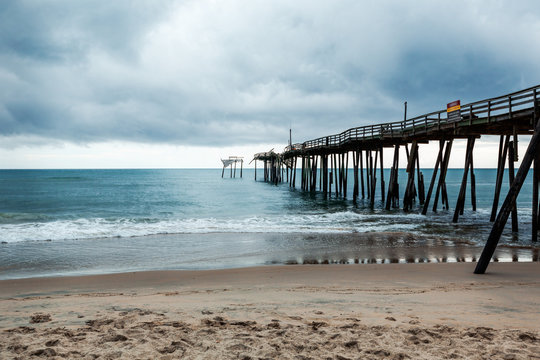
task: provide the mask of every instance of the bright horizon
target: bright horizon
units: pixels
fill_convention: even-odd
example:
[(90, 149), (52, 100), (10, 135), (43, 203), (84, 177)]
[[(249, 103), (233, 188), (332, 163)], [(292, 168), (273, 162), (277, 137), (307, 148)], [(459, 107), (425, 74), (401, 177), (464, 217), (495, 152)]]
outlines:
[[(249, 164), (256, 152), (263, 152), (274, 148), (278, 151), (279, 147), (270, 145), (220, 148), (199, 148), (150, 144), (124, 144), (108, 143), (83, 146), (70, 144), (54, 147), (41, 146), (38, 152), (33, 148), (19, 149), (17, 158), (11, 156), (12, 151), (0, 148), (0, 158), (3, 162), (3, 169), (158, 169), (162, 168), (179, 169), (221, 169), (222, 165), (220, 159), (230, 156), (244, 156), (244, 169), (254, 169), (254, 162)], [(498, 136), (487, 136), (476, 141), (474, 155), (474, 168), (497, 168)], [(433, 168), (435, 163), (438, 149), (438, 142), (433, 141), (428, 144), (420, 144), (420, 168)], [(449, 168), (464, 168), (466, 139), (455, 139), (449, 164)], [(526, 150), (530, 136), (519, 136), (519, 161), (514, 165), (517, 169)], [(384, 162), (385, 168), (391, 168), (393, 148), (384, 148)], [(400, 168), (406, 168), (405, 152), (402, 146), (400, 161)], [(198, 152), (197, 156), (193, 157), (188, 156), (194, 152)], [(44, 166), (38, 167), (34, 166), (37, 161)], [(169, 166), (176, 162), (178, 166)], [(352, 168), (352, 158), (349, 166)]]

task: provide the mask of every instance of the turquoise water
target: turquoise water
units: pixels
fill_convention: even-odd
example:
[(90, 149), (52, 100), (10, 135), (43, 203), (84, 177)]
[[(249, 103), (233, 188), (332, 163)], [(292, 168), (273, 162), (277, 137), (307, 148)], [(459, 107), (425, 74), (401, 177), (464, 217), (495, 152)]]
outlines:
[[(221, 178), (221, 169), (196, 170), (0, 170), (0, 278), (95, 273), (157, 269), (202, 269), (310, 261), (361, 261), (365, 259), (384, 261), (385, 255), (372, 252), (377, 248), (401, 248), (401, 258), (414, 255), (420, 245), (441, 249), (458, 246), (481, 247), (492, 227), (489, 221), (496, 169), (476, 169), (477, 197), (477, 211), (473, 212), (467, 199), (465, 213), (457, 224), (450, 223), (461, 180), (462, 170), (450, 169), (446, 178), (451, 210), (419, 215), (419, 207), (408, 213), (398, 210), (386, 211), (382, 209), (378, 186), (375, 209), (371, 209), (367, 199), (354, 204), (351, 199), (326, 198), (320, 193), (312, 194), (289, 188), (286, 183), (275, 186), (255, 180), (253, 170), (244, 170), (244, 178)], [(508, 225), (501, 242), (511, 248), (525, 249), (523, 254), (538, 248), (530, 242), (531, 222), (531, 180), (529, 176), (518, 199), (520, 232), (512, 234)], [(400, 174), (401, 196), (404, 192), (406, 173), (402, 170)], [(352, 194), (352, 170), (349, 171), (349, 194)], [(423, 169), (424, 178), (429, 182), (431, 170)], [(505, 179), (503, 194), (509, 188)], [(385, 234), (375, 240), (373, 234)], [(259, 169), (258, 178), (263, 178)]]

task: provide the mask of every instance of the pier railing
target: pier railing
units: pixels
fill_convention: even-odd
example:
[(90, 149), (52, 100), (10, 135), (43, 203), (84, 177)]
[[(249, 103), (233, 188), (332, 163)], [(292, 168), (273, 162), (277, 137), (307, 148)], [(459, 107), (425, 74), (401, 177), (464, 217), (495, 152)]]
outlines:
[(283, 153), (330, 147), (338, 147), (354, 141), (363, 141), (390, 138), (399, 138), (423, 134), (431, 130), (438, 130), (452, 126), (459, 127), (472, 125), (475, 119), (481, 117), (487, 119), (488, 124), (492, 121), (491, 117), (507, 112), (511, 118), (513, 112), (535, 106), (540, 88), (540, 84), (529, 88), (508, 94), (467, 104), (461, 106), (461, 118), (457, 121), (449, 120), (447, 110), (440, 110), (401, 121), (357, 127), (346, 130), (338, 134), (326, 136), (300, 143), (289, 145), (284, 149)]

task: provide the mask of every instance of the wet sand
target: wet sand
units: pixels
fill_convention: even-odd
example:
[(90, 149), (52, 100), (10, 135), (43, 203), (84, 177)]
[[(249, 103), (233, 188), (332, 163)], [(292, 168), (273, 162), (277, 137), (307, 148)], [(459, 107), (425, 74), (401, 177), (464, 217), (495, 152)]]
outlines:
[[(479, 258), (484, 246), (456, 233), (468, 227), (460, 223), (459, 229), (446, 232), (444, 236), (427, 236), (406, 232), (326, 233), (214, 233), (192, 234), (165, 234), (137, 237), (109, 238), (78, 240), (46, 241), (25, 241), (0, 245), (0, 280), (35, 277), (75, 276), (146, 271), (171, 270), (203, 270), (276, 265), (303, 264), (408, 263), (439, 262), (474, 262)], [(501, 243), (495, 251), (494, 260), (502, 262), (539, 262), (540, 247), (529, 242), (525, 244), (515, 241)]]
[(267, 266), (251, 268), (201, 271), (163, 271), (60, 278), (38, 278), (0, 281), (0, 358), (26, 358), (35, 357), (101, 359), (125, 358), (250, 359), (358, 359), (431, 359), (435, 358), (492, 359), (540, 359), (540, 262), (530, 263), (492, 263), (486, 275), (473, 275), (474, 263)]

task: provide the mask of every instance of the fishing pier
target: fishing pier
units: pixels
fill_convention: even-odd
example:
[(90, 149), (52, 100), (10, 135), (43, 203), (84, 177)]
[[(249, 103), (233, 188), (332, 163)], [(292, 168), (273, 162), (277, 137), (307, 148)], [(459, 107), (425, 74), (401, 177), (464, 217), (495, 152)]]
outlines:
[[(538, 189), (540, 173), (540, 108), (538, 102), (539, 85), (516, 92), (463, 105), (458, 101), (451, 103), (444, 109), (408, 119), (406, 113), (403, 121), (356, 127), (343, 132), (287, 146), (281, 154), (273, 151), (254, 154), (255, 168), (258, 160), (264, 163), (264, 181), (275, 183), (286, 182), (293, 188), (297, 187), (296, 169), (301, 168), (298, 184), (303, 191), (322, 191), (326, 196), (333, 195), (347, 198), (348, 170), (350, 160), (353, 168), (353, 191), (352, 198), (355, 203), (359, 197), (369, 199), (371, 206), (375, 206), (375, 194), (379, 190), (383, 205), (388, 210), (401, 208), (406, 212), (411, 210), (418, 199), (422, 214), (427, 215), (431, 206), (431, 211), (436, 212), (440, 201), (443, 209), (450, 210), (445, 181), (453, 143), (457, 139), (467, 139), (463, 176), (453, 215), (452, 222), (458, 222), (464, 210), (466, 193), (469, 185), (472, 211), (476, 211), (476, 185), (473, 160), (474, 142), (483, 135), (496, 135), (500, 136), (494, 196), (490, 220), (493, 226), (475, 270), (477, 274), (485, 273), (508, 219), (511, 214), (512, 231), (518, 231), (516, 200), (531, 166), (533, 166), (532, 241), (536, 243), (540, 218)], [(438, 154), (431, 179), (425, 179), (419, 165), (420, 145), (438, 141)], [(400, 197), (398, 173), (400, 151), (403, 147), (405, 151), (407, 176), (404, 194)], [(530, 135), (531, 139), (516, 174), (514, 166), (518, 159), (518, 135)], [(392, 148), (393, 158), (389, 179), (384, 179), (383, 148)], [(508, 163), (510, 188), (499, 208), (504, 171)]]

